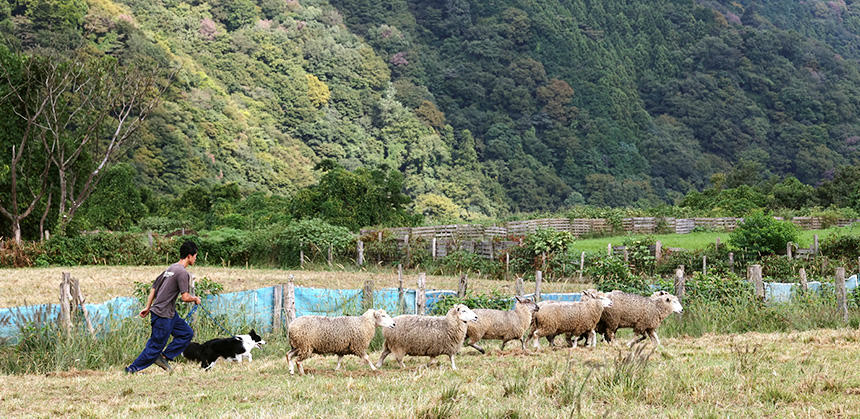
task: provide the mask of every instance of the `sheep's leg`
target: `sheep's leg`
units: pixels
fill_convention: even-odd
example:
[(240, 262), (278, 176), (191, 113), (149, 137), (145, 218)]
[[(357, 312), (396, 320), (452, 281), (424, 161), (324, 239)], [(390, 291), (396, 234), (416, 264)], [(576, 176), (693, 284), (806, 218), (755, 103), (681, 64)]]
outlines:
[(388, 345), (384, 346), (383, 351), (376, 365), (377, 368), (381, 368), (382, 364), (385, 359), (391, 352), (387, 346)]
[(448, 355), (451, 363), (452, 370), (457, 370), (454, 359), (454, 355), (452, 354), (450, 354)]
[(645, 334), (641, 334), (630, 341), (630, 343), (628, 343), (628, 347), (632, 347), (635, 344), (642, 341), (646, 338), (646, 335)]
[(500, 347), (500, 351), (503, 351), (505, 346), (508, 341), (503, 339)]
[(428, 362), (428, 363), (424, 366), (429, 368), (434, 362), (434, 361), (436, 358), (436, 356), (430, 356)]
[(297, 360), (296, 364), (297, 364), (300, 376), (301, 375), (305, 375), (302, 362)]
[(604, 335), (604, 340), (608, 343), (612, 342), (614, 340), (615, 334), (615, 330), (606, 329), (603, 335)]
[(481, 354), (485, 354), (485, 350), (477, 344), (471, 343), (468, 345), (474, 348), (480, 352)]
[(338, 355), (338, 359), (337, 364), (335, 370), (339, 370), (341, 366), (341, 362), (343, 357), (343, 355)]
[(373, 363), (370, 359), (368, 354), (366, 352), (360, 357), (363, 359), (367, 362), (371, 369), (375, 371), (376, 369)]
[(655, 347), (659, 347), (660, 346), (660, 342), (659, 338), (656, 333), (656, 330), (651, 330), (649, 333), (651, 340), (655, 345)]
[(293, 349), (287, 353), (287, 359), (289, 367), (289, 372), (291, 375), (294, 374), (294, 367), (292, 361), (292, 357), (297, 353), (297, 349), (293, 348), (295, 349)]

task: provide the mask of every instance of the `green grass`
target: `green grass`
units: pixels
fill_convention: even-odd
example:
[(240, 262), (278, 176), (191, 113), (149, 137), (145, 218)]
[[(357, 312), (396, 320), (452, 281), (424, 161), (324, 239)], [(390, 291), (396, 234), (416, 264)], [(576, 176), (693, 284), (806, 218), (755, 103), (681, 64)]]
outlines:
[[(177, 363), (171, 376), (154, 367), (132, 376), (122, 374), (118, 367), (44, 374), (0, 376), (0, 410), (6, 416), (122, 416), (145, 417), (171, 415), (187, 416), (382, 417), (408, 418), (415, 417), (511, 417), (530, 418), (583, 416), (636, 417), (699, 417), (708, 416), (757, 417), (850, 417), (859, 415), (860, 369), (844, 367), (855, 361), (860, 331), (841, 329), (769, 334), (718, 335), (664, 339), (664, 345), (648, 358), (620, 347), (602, 344), (594, 349), (545, 348), (535, 353), (516, 349), (482, 356), (466, 348), (457, 356), (458, 370), (453, 372), (445, 360), (426, 368), (426, 357), (407, 357), (405, 370), (390, 361), (375, 373), (354, 357), (345, 357), (342, 371), (333, 371), (336, 357), (314, 357), (306, 362), (307, 376), (289, 376), (284, 355), (284, 342), (274, 337), (271, 344), (255, 354), (253, 363), (219, 363), (208, 373), (189, 363)], [(758, 348), (753, 352), (734, 349), (751, 346)]]
[[(717, 232), (712, 231), (708, 232), (695, 232), (687, 234), (657, 234), (653, 235), (641, 234), (631, 234), (616, 236), (575, 240), (574, 249), (591, 253), (605, 253), (609, 243), (619, 247), (628, 238), (638, 239), (650, 236), (661, 241), (664, 248), (670, 247), (691, 250), (701, 249), (716, 242), (717, 237), (722, 245), (727, 245), (731, 233), (723, 231)], [(819, 230), (800, 230), (798, 240), (800, 247), (810, 247), (813, 243), (813, 238), (817, 233), (820, 242), (829, 235), (835, 232), (851, 234), (860, 234), (860, 225), (855, 224), (851, 226), (841, 228), (835, 227)]]

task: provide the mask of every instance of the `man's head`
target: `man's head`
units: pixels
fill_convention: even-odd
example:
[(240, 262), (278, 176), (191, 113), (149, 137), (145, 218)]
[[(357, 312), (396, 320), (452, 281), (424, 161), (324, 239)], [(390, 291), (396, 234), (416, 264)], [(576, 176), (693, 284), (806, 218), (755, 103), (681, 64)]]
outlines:
[(196, 261), (198, 251), (197, 247), (195, 243), (191, 241), (186, 241), (181, 245), (180, 250), (180, 260), (187, 260), (189, 265), (193, 265)]

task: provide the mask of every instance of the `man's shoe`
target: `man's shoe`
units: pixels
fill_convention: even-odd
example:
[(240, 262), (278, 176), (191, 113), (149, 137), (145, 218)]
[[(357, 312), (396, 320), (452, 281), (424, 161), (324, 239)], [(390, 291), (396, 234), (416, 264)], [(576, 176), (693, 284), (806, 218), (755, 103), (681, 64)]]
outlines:
[(163, 354), (160, 354), (156, 360), (155, 359), (154, 364), (166, 371), (168, 372), (172, 372), (172, 368), (169, 364), (167, 359), (166, 358)]
[(130, 369), (130, 366), (126, 367), (124, 368), (125, 373), (131, 375), (136, 373), (136, 371)]

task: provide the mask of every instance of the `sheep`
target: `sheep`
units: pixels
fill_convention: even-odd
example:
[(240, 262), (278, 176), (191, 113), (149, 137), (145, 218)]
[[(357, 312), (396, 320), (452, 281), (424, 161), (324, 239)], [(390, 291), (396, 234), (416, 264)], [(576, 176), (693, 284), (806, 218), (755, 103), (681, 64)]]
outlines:
[(466, 343), (484, 355), (485, 350), (476, 343), (483, 339), (502, 340), (501, 350), (503, 350), (507, 342), (513, 340), (520, 340), (523, 351), (525, 348), (525, 340), (524, 335), (532, 321), (533, 314), (538, 311), (538, 307), (532, 300), (515, 297), (516, 301), (514, 309), (509, 311), (488, 309), (474, 309), (479, 321), (467, 324)]
[(663, 291), (656, 291), (649, 297), (624, 292), (616, 290), (606, 294), (613, 302), (612, 307), (605, 309), (596, 329), (604, 335), (605, 342), (611, 342), (614, 338), (616, 331), (620, 328), (632, 328), (635, 334), (640, 336), (633, 339), (628, 345), (628, 347), (649, 337), (656, 347), (660, 347), (660, 341), (655, 330), (660, 326), (661, 322), (673, 312), (681, 313), (683, 308), (678, 298), (670, 293)]
[(383, 310), (368, 309), (362, 316), (343, 316), (337, 317), (315, 316), (302, 316), (290, 323), (288, 330), (289, 340), (292, 350), (287, 353), (290, 374), (294, 373), (292, 359), (295, 355), (300, 376), (304, 374), (302, 362), (314, 353), (325, 355), (330, 354), (338, 354), (338, 361), (335, 370), (339, 369), (344, 355), (351, 354), (359, 357), (366, 361), (372, 370), (376, 370), (366, 351), (374, 335), (376, 327), (391, 328), (395, 327), (396, 322)]
[(432, 316), (402, 315), (394, 318), (396, 328), (382, 330), (385, 339), (381, 356), (376, 365), (379, 369), (389, 354), (394, 354), (401, 367), (405, 367), (403, 360), (403, 355), (420, 356), (430, 356), (430, 363), (439, 355), (448, 355), (453, 370), (457, 369), (454, 360), (454, 356), (462, 346), (467, 330), (467, 322), (476, 322), (479, 318), (472, 310), (461, 303), (451, 308), (445, 316)]
[[(604, 294), (594, 290), (583, 291), (583, 298), (582, 302), (562, 303), (553, 303), (542, 305), (534, 317), (534, 323), (529, 332), (529, 337), (534, 340), (534, 348), (539, 349), (539, 338), (546, 336), (555, 336), (559, 334), (567, 334), (572, 337), (587, 333), (593, 336), (595, 328), (605, 307), (610, 307), (613, 303)], [(571, 341), (572, 346), (576, 347), (576, 341)], [(596, 341), (592, 340), (592, 344)]]

